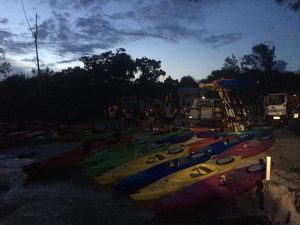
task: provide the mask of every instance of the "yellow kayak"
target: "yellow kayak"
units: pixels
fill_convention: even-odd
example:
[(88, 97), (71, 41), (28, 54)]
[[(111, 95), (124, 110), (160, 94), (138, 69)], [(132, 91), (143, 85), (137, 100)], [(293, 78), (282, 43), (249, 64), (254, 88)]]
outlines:
[(188, 153), (188, 147), (174, 147), (164, 151), (146, 156), (129, 162), (120, 166), (110, 170), (104, 173), (100, 176), (95, 177), (96, 181), (102, 185), (109, 184), (119, 181), (137, 173), (144, 170), (164, 162), (175, 159), (176, 158), (182, 157), (184, 154)]
[(217, 175), (223, 173), (232, 169), (237, 165), (241, 158), (241, 156), (235, 156), (231, 157), (227, 157), (221, 158), (217, 160), (210, 160), (205, 163), (201, 163), (191, 167), (182, 170), (165, 177), (139, 190), (139, 192), (130, 195), (131, 198), (138, 201), (156, 199), (172, 193), (177, 191), (185, 187), (201, 180), (203, 180), (211, 176)]

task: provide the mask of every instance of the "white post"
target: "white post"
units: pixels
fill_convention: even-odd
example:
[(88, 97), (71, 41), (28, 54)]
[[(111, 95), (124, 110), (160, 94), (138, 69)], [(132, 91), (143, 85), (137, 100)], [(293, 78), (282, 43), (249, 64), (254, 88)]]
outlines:
[(271, 172), (271, 156), (267, 156), (266, 161), (266, 181), (269, 181), (270, 180)]

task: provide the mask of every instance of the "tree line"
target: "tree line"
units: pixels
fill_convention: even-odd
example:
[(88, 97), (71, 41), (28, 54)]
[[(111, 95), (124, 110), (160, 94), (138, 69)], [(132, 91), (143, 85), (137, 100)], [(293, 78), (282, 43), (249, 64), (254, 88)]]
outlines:
[[(41, 71), (40, 75), (29, 76), (22, 74), (6, 76), (11, 70), (11, 65), (6, 62), (0, 64), (0, 74), (3, 78), (0, 82), (0, 121), (20, 121), (29, 120), (73, 122), (100, 119), (104, 117), (104, 111), (112, 101), (120, 97), (129, 96), (147, 96), (162, 99), (167, 95), (173, 96), (172, 100), (176, 102), (177, 87), (198, 87), (198, 82), (192, 76), (183, 76), (179, 81), (166, 74), (161, 68), (161, 61), (145, 57), (134, 59), (128, 54), (124, 48), (119, 48), (115, 52), (109, 51), (94, 56), (84, 56), (79, 59), (83, 63), (84, 67), (71, 67), (55, 72), (47, 68)], [(292, 72), (282, 72), (275, 68), (275, 47), (271, 47), (261, 43), (252, 47), (252, 52), (238, 60), (234, 55), (226, 58), (222, 68), (211, 72), (202, 82), (209, 82), (216, 79), (228, 78), (256, 80), (260, 87), (255, 94), (261, 94), (273, 92), (300, 92), (300, 75)], [(248, 93), (251, 99), (252, 93)]]

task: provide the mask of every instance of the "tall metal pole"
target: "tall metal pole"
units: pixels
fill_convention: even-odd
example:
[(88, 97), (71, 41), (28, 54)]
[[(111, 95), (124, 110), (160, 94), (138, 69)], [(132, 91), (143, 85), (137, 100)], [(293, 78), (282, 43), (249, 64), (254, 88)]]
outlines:
[(38, 68), (37, 74), (39, 77), (40, 73), (39, 59), (38, 55), (37, 40), (38, 33), (37, 18), (37, 12), (36, 15), (36, 23), (35, 28), (36, 28), (34, 32), (33, 30), (29, 23), (25, 9), (24, 5), (23, 0), (21, 0), (23, 10), (26, 20), (27, 24), (31, 31), (35, 42), (36, 53), (37, 65), (37, 70)]
[(36, 52), (37, 66), (38, 72), (37, 70), (38, 76), (40, 76), (40, 70), (39, 59), (38, 52), (37, 39), (38, 33), (37, 18), (37, 12), (36, 14), (36, 28), (34, 34), (35, 44)]

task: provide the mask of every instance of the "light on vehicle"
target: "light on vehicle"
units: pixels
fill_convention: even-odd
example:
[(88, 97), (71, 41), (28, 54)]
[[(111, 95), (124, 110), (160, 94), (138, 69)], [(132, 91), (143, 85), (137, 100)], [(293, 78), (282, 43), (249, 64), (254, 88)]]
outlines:
[(294, 119), (298, 119), (299, 117), (299, 113), (294, 113), (293, 116)]
[(192, 119), (192, 116), (190, 114), (189, 119)]
[(274, 121), (275, 120), (279, 120), (280, 118), (280, 116), (273, 116)]

